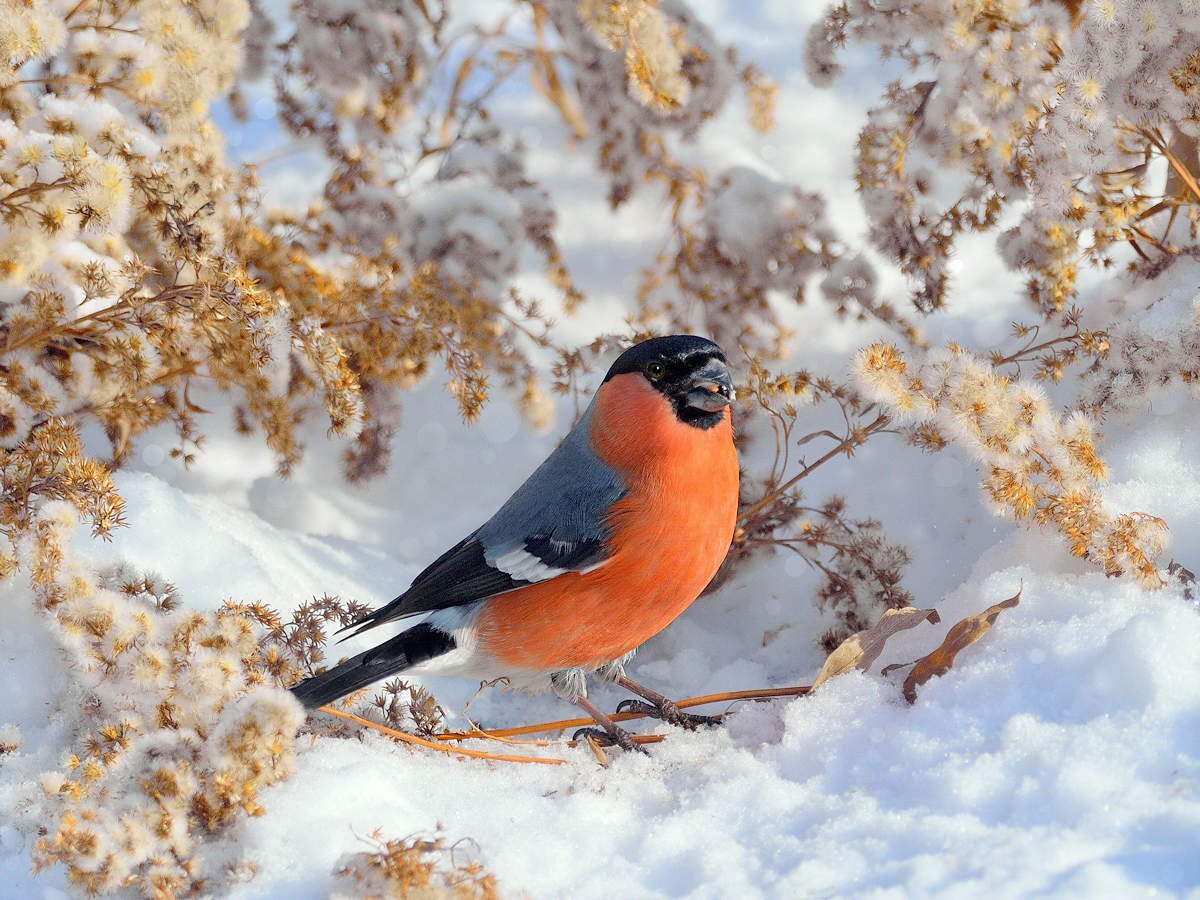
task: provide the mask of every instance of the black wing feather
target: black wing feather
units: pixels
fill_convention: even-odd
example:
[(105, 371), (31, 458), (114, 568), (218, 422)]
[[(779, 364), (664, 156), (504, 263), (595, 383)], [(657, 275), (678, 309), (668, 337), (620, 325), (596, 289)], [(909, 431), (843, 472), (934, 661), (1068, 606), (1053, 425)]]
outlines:
[(487, 563), (482, 544), (473, 533), (443, 554), (416, 577), (409, 589), (395, 599), (342, 630), (355, 629), (347, 638), (389, 621), (438, 609), (462, 605), (528, 585), (533, 582), (514, 578)]

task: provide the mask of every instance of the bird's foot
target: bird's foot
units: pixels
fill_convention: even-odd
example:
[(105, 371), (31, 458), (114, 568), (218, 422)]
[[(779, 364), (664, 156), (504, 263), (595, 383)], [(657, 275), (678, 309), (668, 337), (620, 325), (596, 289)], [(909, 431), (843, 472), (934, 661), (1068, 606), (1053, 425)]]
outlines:
[(683, 712), (674, 701), (664, 698), (661, 702), (651, 703), (631, 698), (622, 701), (617, 708), (616, 713), (633, 712), (655, 718), (674, 726), (693, 731), (702, 726), (711, 727), (721, 724), (722, 720), (718, 717), (699, 715)]
[(642, 753), (648, 755), (648, 751), (643, 747), (635, 742), (629, 732), (614, 725), (611, 730), (587, 727), (579, 729), (574, 733), (572, 740), (590, 739), (602, 747), (616, 746), (625, 751)]

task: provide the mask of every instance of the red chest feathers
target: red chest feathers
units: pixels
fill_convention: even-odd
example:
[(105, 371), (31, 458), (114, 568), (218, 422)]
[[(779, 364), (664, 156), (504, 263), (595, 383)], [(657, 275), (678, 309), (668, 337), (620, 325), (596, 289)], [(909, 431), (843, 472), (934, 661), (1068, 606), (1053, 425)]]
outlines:
[(599, 666), (633, 649), (670, 623), (695, 599), (716, 573), (732, 540), (738, 500), (738, 467), (728, 409), (721, 423), (705, 431), (678, 421), (668, 401), (639, 375), (630, 374), (613, 377), (600, 392), (593, 415), (592, 443), (600, 458), (623, 474), (629, 493), (615, 505), (610, 521), (612, 556), (605, 564), (590, 573), (567, 575), (490, 600), (478, 623), (480, 646), (514, 668), (543, 669)]

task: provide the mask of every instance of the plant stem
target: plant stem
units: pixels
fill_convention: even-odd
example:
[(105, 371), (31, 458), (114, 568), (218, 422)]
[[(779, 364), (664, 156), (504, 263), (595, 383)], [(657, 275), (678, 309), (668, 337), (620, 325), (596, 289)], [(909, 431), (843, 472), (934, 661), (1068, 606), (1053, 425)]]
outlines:
[(395, 740), (458, 756), (514, 762), (553, 765), (562, 765), (568, 763), (565, 759), (549, 757), (531, 757), (496, 754), (456, 747), (453, 748), (387, 727), (350, 713), (335, 709), (328, 706), (321, 706), (319, 711), (353, 722), (361, 726), (373, 729), (387, 735)]
[[(475, 738), (492, 738), (509, 737), (584, 727), (595, 724), (591, 718), (576, 718), (487, 731), (453, 732), (436, 734), (437, 741), (458, 741)], [(728, 702), (740, 700), (762, 700), (784, 697), (804, 696), (810, 691), (809, 685), (769, 689), (754, 689), (705, 695), (677, 701), (676, 705), (681, 709), (721, 702)], [(646, 717), (646, 713), (630, 712), (611, 715), (613, 721), (627, 721)], [(635, 735), (634, 739), (640, 742), (652, 742), (638, 739), (662, 737), (653, 735), (641, 736)]]
[(794, 485), (817, 468), (842, 453), (851, 451), (862, 444), (867, 437), (879, 430), (890, 421), (882, 412), (875, 420), (864, 428), (853, 432), (811, 465), (806, 466), (798, 473), (782, 485), (771, 491), (758, 501), (740, 512), (737, 522), (743, 522), (781, 496)]

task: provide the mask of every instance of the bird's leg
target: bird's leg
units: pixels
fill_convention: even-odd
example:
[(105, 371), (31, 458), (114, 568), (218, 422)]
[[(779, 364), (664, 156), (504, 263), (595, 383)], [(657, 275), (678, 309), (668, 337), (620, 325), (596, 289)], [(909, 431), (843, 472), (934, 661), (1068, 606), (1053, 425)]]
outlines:
[(578, 740), (582, 737), (586, 737), (596, 740), (603, 746), (619, 746), (622, 750), (649, 753), (645, 749), (633, 741), (632, 736), (618, 725), (585, 697), (575, 698), (574, 702), (587, 712), (603, 729), (586, 728), (580, 729), (573, 734), (573, 740)]
[(676, 703), (663, 695), (622, 675), (615, 680), (617, 684), (644, 698), (647, 702), (629, 699), (622, 701), (617, 708), (617, 712), (637, 712), (663, 721), (669, 724), (689, 730), (694, 730), (701, 726), (716, 726), (722, 721), (717, 717), (689, 714), (680, 710)]

